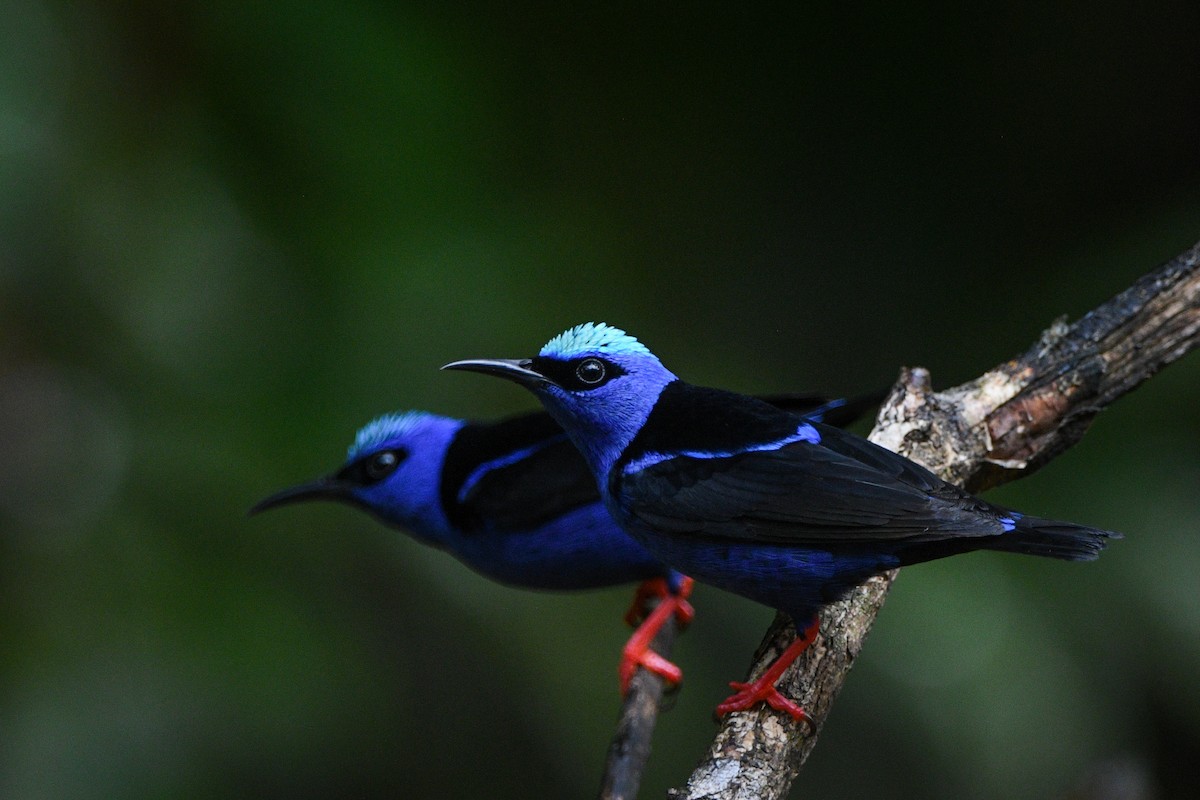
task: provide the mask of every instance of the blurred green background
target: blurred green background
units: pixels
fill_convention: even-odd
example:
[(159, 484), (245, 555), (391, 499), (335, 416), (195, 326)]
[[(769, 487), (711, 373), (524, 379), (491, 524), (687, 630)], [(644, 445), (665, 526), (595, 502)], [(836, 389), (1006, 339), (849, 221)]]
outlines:
[[(1200, 237), (1200, 7), (1189, 2), (954, 5), (749, 9), (633, 4), (570, 10), (557, 3), (182, 2), (3, 2), (0, 41), (0, 798), (590, 797), (618, 708), (615, 671), (628, 589), (556, 596), (501, 588), (350, 509), (315, 504), (247, 520), (244, 510), (266, 493), (332, 469), (359, 426), (381, 412), (413, 407), (481, 418), (532, 408), (532, 398), (504, 383), (436, 371), (456, 357), (527, 355), (568, 324), (600, 319), (628, 328), (687, 379), (747, 391), (865, 392), (890, 383), (903, 363), (928, 366), (940, 388), (965, 380), (1024, 349), (1057, 315), (1079, 316)], [(1107, 769), (1162, 797), (1193, 797), (1200, 760), (1200, 361), (1192, 355), (1104, 413), (1082, 443), (1036, 476), (988, 496), (1032, 512), (1126, 531), (1098, 563), (1082, 566), (980, 553), (904, 572), (795, 792), (818, 798), (1061, 798)], [(687, 684), (660, 723), (643, 797), (657, 797), (687, 775), (712, 733), (711, 707), (746, 666), (771, 612), (701, 587), (697, 621), (676, 646)]]

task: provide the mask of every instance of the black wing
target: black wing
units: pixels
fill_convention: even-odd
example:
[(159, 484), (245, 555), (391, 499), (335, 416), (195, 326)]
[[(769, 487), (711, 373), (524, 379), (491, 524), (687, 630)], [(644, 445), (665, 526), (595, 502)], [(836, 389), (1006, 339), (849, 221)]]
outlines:
[(464, 427), (447, 452), (441, 490), (443, 507), (452, 523), (463, 530), (487, 529), (506, 531), (531, 530), (579, 507), (600, 501), (596, 480), (582, 457), (559, 426), (545, 412), (536, 412), (491, 423), (470, 424)]
[(772, 450), (753, 451), (718, 457), (676, 456), (628, 474), (615, 473), (612, 488), (632, 513), (652, 528), (734, 540), (822, 546), (871, 540), (917, 543), (966, 536), (992, 536), (1004, 532), (1004, 524), (988, 504), (945, 482), (913, 462), (865, 440), (826, 425), (814, 424), (821, 442), (800, 441)]

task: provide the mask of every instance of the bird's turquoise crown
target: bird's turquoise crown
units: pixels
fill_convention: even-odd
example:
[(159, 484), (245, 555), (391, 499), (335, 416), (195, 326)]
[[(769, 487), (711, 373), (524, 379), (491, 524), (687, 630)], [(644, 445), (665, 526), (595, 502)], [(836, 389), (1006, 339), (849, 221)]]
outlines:
[(612, 355), (635, 354), (652, 355), (648, 348), (622, 330), (603, 323), (585, 323), (574, 327), (554, 337), (541, 349), (539, 356), (567, 360), (587, 355)]
[(354, 443), (348, 448), (347, 460), (352, 461), (362, 454), (375, 449), (386, 441), (409, 433), (434, 416), (428, 412), (418, 411), (408, 411), (383, 415), (370, 422), (360, 429), (356, 435)]

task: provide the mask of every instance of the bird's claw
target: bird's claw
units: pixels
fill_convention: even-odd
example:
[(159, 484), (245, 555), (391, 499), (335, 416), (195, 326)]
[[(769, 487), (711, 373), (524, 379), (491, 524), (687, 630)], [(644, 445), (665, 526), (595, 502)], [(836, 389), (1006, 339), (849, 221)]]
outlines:
[(759, 680), (752, 682), (731, 682), (730, 685), (736, 692), (716, 707), (717, 716), (723, 716), (731, 712), (747, 710), (761, 703), (765, 703), (776, 710), (786, 713), (796, 721), (807, 725), (811, 733), (815, 733), (816, 726), (809, 714), (799, 705), (782, 695), (772, 682)]
[(661, 677), (668, 685), (668, 690), (678, 687), (682, 680), (683, 674), (679, 667), (652, 650), (647, 646), (639, 652), (632, 646), (632, 640), (624, 649), (619, 670), (620, 688), (622, 696), (627, 694), (630, 682), (640, 667)]

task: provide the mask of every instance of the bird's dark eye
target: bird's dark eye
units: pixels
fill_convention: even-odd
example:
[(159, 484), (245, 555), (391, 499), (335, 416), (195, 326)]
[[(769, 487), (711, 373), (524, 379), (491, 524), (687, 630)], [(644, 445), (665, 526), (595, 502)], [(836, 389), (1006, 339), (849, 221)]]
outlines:
[(391, 450), (385, 450), (374, 455), (364, 462), (364, 471), (367, 478), (373, 481), (381, 480), (395, 470), (400, 461), (398, 454)]
[(581, 355), (573, 359), (563, 360), (547, 357), (538, 357), (532, 361), (533, 368), (546, 378), (549, 382), (566, 391), (579, 392), (594, 390), (627, 373), (619, 363), (594, 355)]
[(606, 369), (604, 364), (601, 360), (594, 358), (587, 358), (580, 362), (576, 368), (576, 377), (582, 382), (589, 385), (597, 384), (604, 380), (606, 373)]

